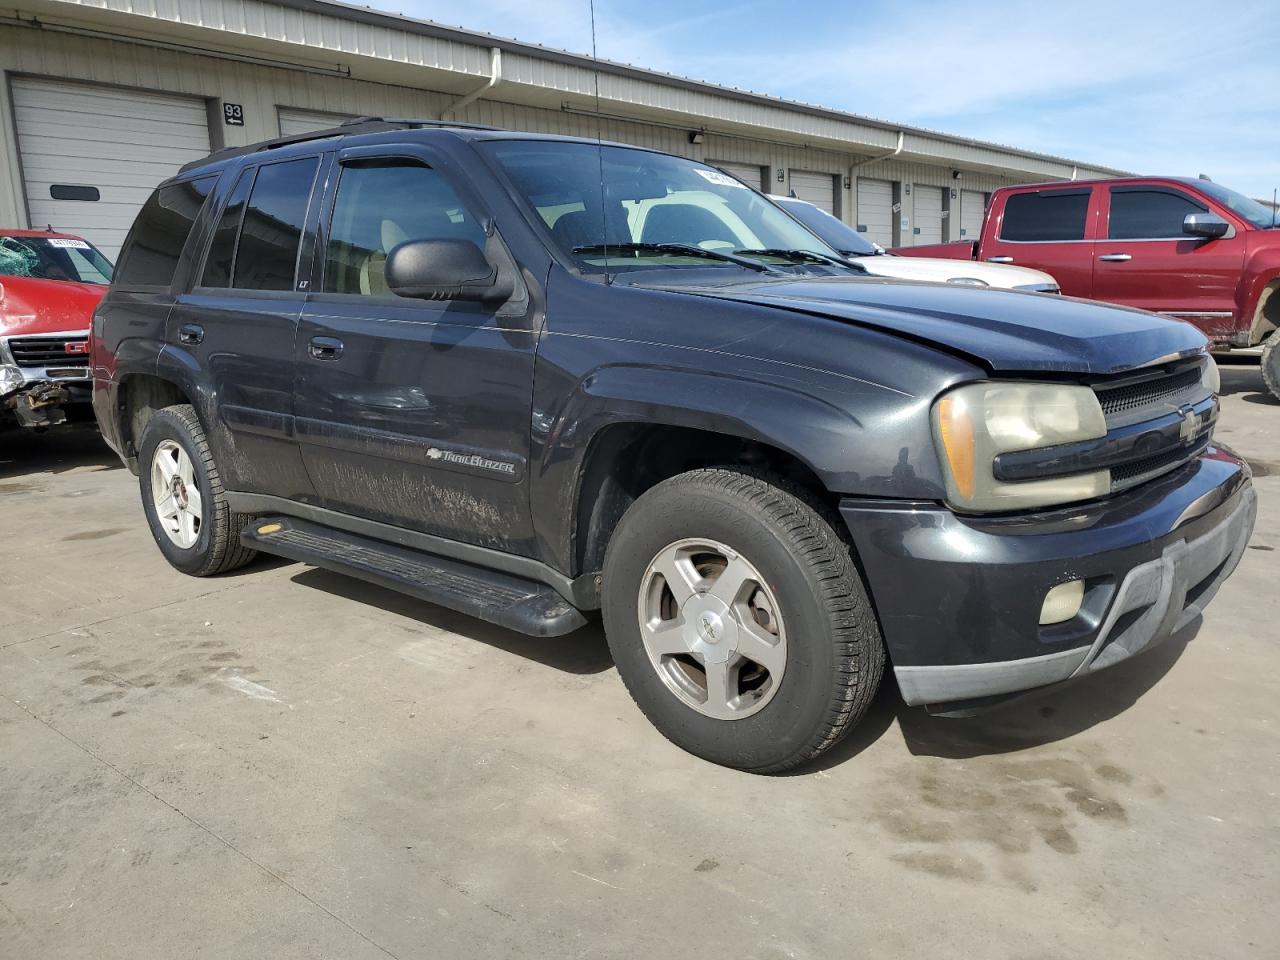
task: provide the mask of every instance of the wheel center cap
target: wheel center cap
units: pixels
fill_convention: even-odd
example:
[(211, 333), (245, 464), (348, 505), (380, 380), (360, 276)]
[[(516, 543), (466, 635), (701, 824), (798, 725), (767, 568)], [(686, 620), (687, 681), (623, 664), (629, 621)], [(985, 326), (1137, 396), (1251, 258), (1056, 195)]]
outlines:
[(682, 611), (685, 625), (684, 640), (690, 652), (711, 663), (722, 663), (734, 658), (737, 646), (737, 626), (732, 613), (724, 603), (707, 595), (696, 595), (687, 601)]

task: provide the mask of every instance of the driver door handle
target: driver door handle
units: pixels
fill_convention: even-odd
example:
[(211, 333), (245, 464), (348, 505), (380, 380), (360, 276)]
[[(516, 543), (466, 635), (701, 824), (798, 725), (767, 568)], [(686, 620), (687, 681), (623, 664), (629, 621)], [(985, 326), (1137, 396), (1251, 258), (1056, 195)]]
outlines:
[(1098, 256), (1100, 261), (1111, 262), (1126, 262), (1132, 260), (1132, 255), (1125, 253), (1116, 253)]
[(1014, 262), (1014, 258), (1011, 256), (993, 256), (987, 258), (987, 262), (1002, 264), (1010, 264)]
[(310, 339), (309, 352), (314, 359), (328, 361), (337, 360), (343, 355), (343, 342), (335, 337), (317, 336)]

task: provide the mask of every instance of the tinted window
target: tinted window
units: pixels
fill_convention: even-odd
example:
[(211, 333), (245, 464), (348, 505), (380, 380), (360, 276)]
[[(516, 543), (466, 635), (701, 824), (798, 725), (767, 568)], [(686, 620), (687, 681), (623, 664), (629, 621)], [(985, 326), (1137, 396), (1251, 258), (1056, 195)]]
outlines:
[(262, 166), (258, 170), (243, 218), (234, 262), (232, 286), (241, 289), (289, 291), (294, 289), (296, 268), (302, 232), (315, 174), (319, 164), (318, 158), (306, 158)]
[(1204, 212), (1207, 208), (1182, 194), (1161, 190), (1112, 190), (1110, 200), (1109, 237), (1113, 239), (1180, 238), (1185, 236), (1182, 229), (1184, 216), (1191, 213)]
[(212, 287), (226, 287), (230, 285), (237, 240), (248, 194), (254, 178), (254, 169), (242, 171), (222, 213), (210, 245), (200, 285)]
[(216, 176), (163, 187), (153, 193), (136, 219), (117, 266), (115, 279), (119, 284), (168, 286), (172, 281), (178, 265), (180, 255), (197, 217), (216, 181)]
[(838, 252), (852, 256), (876, 255), (877, 251), (874, 245), (851, 227), (815, 205), (800, 201), (785, 201), (781, 203), (783, 208), (817, 236)]
[(1012, 194), (1007, 200), (1001, 226), (1000, 239), (1027, 242), (1040, 242), (1084, 240), (1086, 216), (1090, 195), (1088, 190)]
[(426, 239), (454, 239), (470, 241), (483, 249), (486, 240), (483, 226), (438, 173), (427, 166), (400, 160), (383, 160), (343, 166), (329, 232), (323, 290), (330, 292), (367, 295), (389, 295), (385, 277), (385, 265), (389, 252), (404, 241)]

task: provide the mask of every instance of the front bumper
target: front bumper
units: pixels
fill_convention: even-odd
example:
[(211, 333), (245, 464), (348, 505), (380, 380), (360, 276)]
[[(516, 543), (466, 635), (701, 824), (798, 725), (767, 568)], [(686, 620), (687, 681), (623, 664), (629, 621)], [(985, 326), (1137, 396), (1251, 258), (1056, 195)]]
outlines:
[[(1257, 503), (1247, 466), (1227, 451), (1212, 446), (1202, 457), (1157, 480), (1108, 501), (1026, 517), (965, 518), (938, 505), (846, 500), (840, 506), (862, 561), (901, 692), (907, 704), (952, 704), (996, 698), (1062, 681), (1111, 666), (1169, 637), (1199, 615), (1237, 564), (1252, 532)], [(1086, 596), (1079, 615), (1065, 623), (1041, 626), (1038, 619), (1046, 592), (1058, 583), (1084, 579)]]

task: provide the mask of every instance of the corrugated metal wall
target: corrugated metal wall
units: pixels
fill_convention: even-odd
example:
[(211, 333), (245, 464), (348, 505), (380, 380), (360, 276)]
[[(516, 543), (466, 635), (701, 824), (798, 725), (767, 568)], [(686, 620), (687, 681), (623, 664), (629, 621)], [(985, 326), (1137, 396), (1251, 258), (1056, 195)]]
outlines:
[[(10, 75), (32, 75), (85, 81), (209, 98), (213, 120), (210, 133), (214, 146), (249, 143), (278, 135), (277, 107), (281, 106), (337, 113), (435, 117), (459, 96), (448, 94), (180, 52), (164, 48), (8, 25), (0, 27), (0, 61)], [(848, 168), (865, 156), (707, 133), (702, 144), (690, 144), (687, 128), (605, 118), (482, 99), (461, 111), (457, 119), (511, 128), (595, 137), (641, 145), (693, 158), (752, 163), (766, 168), (768, 191), (786, 195), (790, 190), (788, 171), (795, 169), (832, 174), (837, 184), (836, 208), (847, 222), (857, 222)], [(0, 224), (27, 222), (9, 97), (0, 97), (0, 146), (4, 159), (0, 191)], [(859, 169), (855, 175), (953, 188), (949, 167), (883, 161)], [(988, 192), (1012, 180), (966, 171), (963, 186)], [(244, 127), (224, 126), (220, 120), (221, 101), (243, 105)], [(407, 51), (385, 48), (365, 35), (367, 27), (348, 25), (357, 35), (355, 43), (372, 44), (379, 54), (403, 61)], [(470, 62), (461, 46), (454, 44), (457, 66), (484, 75), (489, 62)], [(241, 23), (242, 28), (288, 31), (290, 24), (264, 22)], [(266, 18), (274, 8), (266, 4), (249, 4)], [(434, 48), (437, 54), (453, 49), (448, 44)], [(504, 77), (515, 66), (504, 59)], [(560, 69), (560, 65), (548, 62), (543, 69)]]

